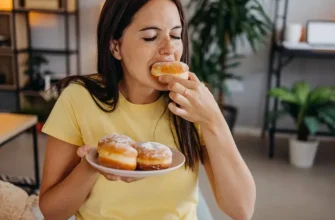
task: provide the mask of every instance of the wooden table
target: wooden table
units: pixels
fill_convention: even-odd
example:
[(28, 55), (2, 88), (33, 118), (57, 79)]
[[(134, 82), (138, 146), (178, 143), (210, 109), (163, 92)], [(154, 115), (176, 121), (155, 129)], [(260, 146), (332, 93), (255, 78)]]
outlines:
[(38, 122), (37, 116), (7, 113), (0, 113), (0, 147), (17, 137), (23, 133), (31, 129), (32, 130), (33, 142), (34, 159), (35, 175), (35, 184), (31, 185), (23, 184), (16, 184), (18, 185), (32, 188), (33, 189), (38, 189), (40, 184), (39, 173), (38, 147), (37, 138), (37, 131), (36, 126)]

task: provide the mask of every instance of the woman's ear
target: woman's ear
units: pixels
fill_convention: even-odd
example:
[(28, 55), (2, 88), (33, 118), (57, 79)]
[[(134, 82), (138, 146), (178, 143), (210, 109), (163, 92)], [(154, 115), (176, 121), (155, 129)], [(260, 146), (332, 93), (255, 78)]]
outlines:
[(120, 60), (121, 60), (120, 44), (117, 40), (111, 40), (110, 43), (110, 50), (115, 59)]

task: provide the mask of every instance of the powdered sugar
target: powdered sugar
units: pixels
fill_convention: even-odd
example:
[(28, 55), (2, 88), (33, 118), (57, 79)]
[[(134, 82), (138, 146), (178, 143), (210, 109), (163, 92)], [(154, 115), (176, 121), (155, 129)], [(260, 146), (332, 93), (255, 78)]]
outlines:
[(135, 142), (134, 140), (129, 137), (125, 135), (113, 134), (109, 134), (111, 135), (107, 135), (101, 138), (98, 144), (99, 146), (107, 144), (110, 146), (112, 146), (117, 149), (117, 148), (124, 149), (128, 149), (126, 150), (134, 153), (137, 153), (137, 151), (132, 147)]
[(100, 139), (99, 144), (104, 144), (108, 142), (112, 143), (128, 145), (131, 145), (136, 142), (135, 141), (129, 137), (125, 135), (111, 134), (112, 135), (107, 135), (101, 138), (101, 141)]
[(166, 146), (162, 144), (154, 142), (146, 142), (144, 143), (138, 143), (136, 148), (139, 153), (139, 155), (143, 155), (144, 157), (153, 158), (172, 157), (172, 151)]
[(156, 150), (163, 149), (167, 148), (167, 147), (161, 144), (154, 142), (146, 142), (139, 145), (146, 149), (151, 150)]

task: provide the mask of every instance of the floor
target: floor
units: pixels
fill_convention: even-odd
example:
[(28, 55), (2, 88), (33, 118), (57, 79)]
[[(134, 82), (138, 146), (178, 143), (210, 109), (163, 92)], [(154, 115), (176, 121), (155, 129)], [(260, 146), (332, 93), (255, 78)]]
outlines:
[[(238, 148), (249, 167), (255, 179), (257, 188), (257, 200), (253, 219), (258, 220), (331, 220), (335, 219), (334, 208), (335, 210), (335, 140), (322, 142), (319, 148), (315, 162), (315, 166), (310, 169), (297, 169), (288, 164), (288, 154), (287, 139), (281, 138), (277, 140), (276, 156), (273, 160), (269, 160), (267, 156), (267, 141), (253, 136), (238, 135), (235, 137)], [(32, 140), (29, 135), (25, 134), (0, 148), (0, 173), (3, 174), (33, 176), (33, 163)], [(200, 187), (209, 205), (215, 220), (224, 220), (229, 219), (217, 207), (214, 200), (205, 174), (203, 169), (201, 169), (200, 176)], [(43, 159), (46, 143), (46, 139), (44, 135), (40, 135), (39, 140), (40, 165), (42, 168), (43, 163)]]

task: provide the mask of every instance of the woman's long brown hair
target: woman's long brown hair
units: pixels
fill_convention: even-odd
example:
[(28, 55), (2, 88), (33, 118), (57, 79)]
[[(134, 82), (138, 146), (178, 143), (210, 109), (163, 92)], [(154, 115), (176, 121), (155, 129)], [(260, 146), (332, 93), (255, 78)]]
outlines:
[[(55, 85), (60, 92), (71, 83), (74, 82), (83, 86), (88, 90), (96, 104), (105, 112), (113, 112), (117, 106), (119, 98), (119, 89), (118, 85), (123, 76), (123, 71), (120, 61), (114, 58), (111, 53), (109, 44), (111, 39), (117, 39), (121, 38), (124, 30), (132, 21), (133, 17), (138, 10), (151, 0), (107, 0), (102, 9), (99, 20), (97, 31), (97, 44), (98, 56), (97, 63), (98, 74), (94, 74), (85, 76), (71, 76), (64, 79)], [(185, 166), (194, 170), (199, 160), (202, 161), (202, 152), (200, 144), (198, 132), (194, 124), (180, 117), (170, 113), (171, 123), (171, 131), (174, 135), (174, 139), (177, 145), (186, 158)], [(187, 27), (184, 14), (180, 0), (172, 0), (176, 5), (179, 12), (183, 29), (182, 36), (184, 51), (180, 61), (189, 64), (189, 51)]]

